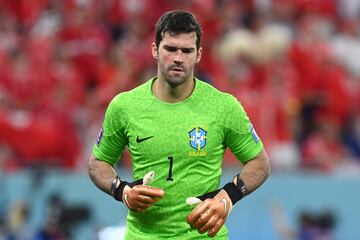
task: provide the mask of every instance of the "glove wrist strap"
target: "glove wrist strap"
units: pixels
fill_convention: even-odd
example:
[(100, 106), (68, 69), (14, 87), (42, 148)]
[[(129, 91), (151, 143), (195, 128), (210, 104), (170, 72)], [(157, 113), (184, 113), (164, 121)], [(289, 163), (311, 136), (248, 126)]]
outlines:
[(110, 189), (110, 194), (118, 201), (124, 202), (123, 201), (122, 197), (125, 186), (130, 184), (126, 181), (120, 180), (120, 179), (117, 175), (112, 182)]
[(119, 201), (123, 202), (122, 195), (123, 197), (123, 192), (126, 185), (127, 185), (131, 188), (135, 186), (135, 185), (139, 185), (143, 184), (143, 179), (141, 179), (131, 182), (130, 183), (124, 180), (121, 180), (117, 175), (112, 182), (110, 189), (110, 194), (118, 201)]
[(208, 198), (214, 198), (219, 192), (222, 189), (227, 192), (228, 195), (232, 202), (233, 206), (234, 206), (236, 202), (237, 202), (247, 195), (247, 190), (246, 186), (242, 180), (240, 178), (238, 174), (237, 179), (237, 185), (236, 185), (232, 182), (227, 183), (223, 188), (213, 191), (197, 197), (199, 199), (203, 201)]
[(247, 190), (246, 186), (242, 180), (240, 178), (239, 173), (237, 176), (237, 185), (236, 185), (232, 182), (227, 183), (222, 189), (224, 189), (227, 193), (232, 202), (233, 206), (240, 200), (247, 195)]

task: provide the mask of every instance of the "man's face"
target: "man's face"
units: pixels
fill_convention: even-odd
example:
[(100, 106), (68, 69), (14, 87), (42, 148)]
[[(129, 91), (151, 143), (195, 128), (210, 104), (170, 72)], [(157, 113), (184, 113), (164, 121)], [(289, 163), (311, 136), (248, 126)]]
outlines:
[(196, 45), (196, 35), (194, 32), (190, 33), (182, 33), (174, 35), (168, 32), (165, 32), (162, 40), (159, 45), (158, 50), (154, 42), (152, 46), (152, 51), (153, 55), (158, 61), (158, 65), (159, 77), (163, 77), (168, 84), (174, 87), (180, 85), (193, 77), (194, 65), (200, 61), (201, 53), (201, 47), (197, 52)]

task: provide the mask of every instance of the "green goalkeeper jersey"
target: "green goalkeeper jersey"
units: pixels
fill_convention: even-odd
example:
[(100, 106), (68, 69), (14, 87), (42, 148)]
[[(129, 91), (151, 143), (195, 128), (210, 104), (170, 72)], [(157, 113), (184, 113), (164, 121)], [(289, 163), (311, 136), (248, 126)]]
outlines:
[[(183, 101), (175, 103), (166, 103), (156, 98), (152, 93), (152, 83), (157, 79), (156, 77), (130, 91), (118, 94), (110, 103), (106, 112), (103, 126), (93, 150), (94, 157), (114, 165), (127, 144), (131, 155), (133, 175), (134, 179), (142, 178), (149, 171), (155, 171), (155, 178), (151, 185), (165, 190), (165, 196), (143, 213), (129, 211), (127, 222), (126, 239), (205, 239), (209, 237), (205, 234), (200, 234), (186, 222), (187, 215), (193, 210), (194, 206), (188, 206), (185, 201), (188, 197), (201, 195), (219, 188), (222, 169), (222, 163), (225, 150), (227, 146), (243, 164), (253, 158), (262, 150), (263, 146), (248, 118), (243, 108), (236, 98), (229, 94), (221, 92), (205, 82), (195, 79), (195, 87), (191, 95)], [(227, 239), (227, 232), (225, 224), (214, 239)]]

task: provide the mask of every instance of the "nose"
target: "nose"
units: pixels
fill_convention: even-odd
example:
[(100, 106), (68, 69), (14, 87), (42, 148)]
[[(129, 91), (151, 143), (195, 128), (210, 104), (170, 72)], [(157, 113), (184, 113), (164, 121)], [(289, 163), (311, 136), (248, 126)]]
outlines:
[(182, 49), (178, 49), (175, 53), (174, 59), (174, 63), (178, 64), (182, 64), (184, 61), (184, 53), (180, 50)]

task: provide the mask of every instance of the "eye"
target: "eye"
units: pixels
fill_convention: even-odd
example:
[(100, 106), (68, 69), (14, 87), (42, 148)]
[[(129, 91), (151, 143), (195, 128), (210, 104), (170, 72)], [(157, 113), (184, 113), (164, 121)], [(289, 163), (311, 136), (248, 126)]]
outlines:
[(195, 50), (192, 48), (183, 48), (181, 49), (183, 53), (188, 54), (193, 52)]
[(170, 52), (176, 52), (177, 50), (177, 48), (176, 47), (164, 46), (164, 49)]

